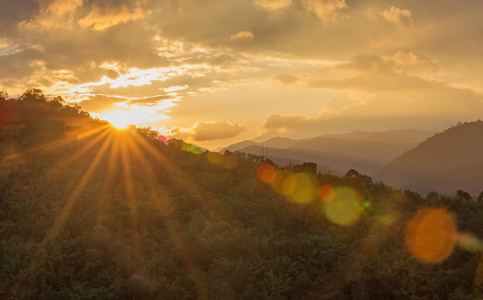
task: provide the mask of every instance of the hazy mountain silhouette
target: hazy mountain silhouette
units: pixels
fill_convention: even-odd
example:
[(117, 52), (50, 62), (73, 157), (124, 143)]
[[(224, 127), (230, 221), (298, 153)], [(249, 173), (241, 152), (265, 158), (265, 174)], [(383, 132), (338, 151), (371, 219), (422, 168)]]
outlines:
[(414, 130), (390, 130), (392, 131), (372, 132), (356, 131), (344, 134), (329, 134), (314, 138), (297, 140), (279, 137), (270, 139), (264, 142), (246, 141), (231, 145), (225, 149), (232, 151), (237, 151), (266, 156), (278, 164), (287, 165), (307, 161), (317, 163), (320, 171), (325, 172), (330, 170), (336, 174), (344, 173), (349, 169), (353, 168), (364, 174), (371, 175), (378, 171), (389, 161), (404, 152), (416, 146), (434, 133), (426, 131)]
[(233, 151), (231, 152), (238, 151), (251, 146), (261, 146), (271, 148), (276, 148), (283, 149), (292, 147), (295, 144), (305, 140), (294, 140), (289, 138), (279, 137), (275, 137), (273, 138), (272, 138), (262, 142), (258, 142), (250, 140), (245, 141), (233, 144), (227, 147), (226, 150)]
[(381, 180), (388, 184), (398, 187), (410, 189), (423, 193), (434, 191), (445, 194), (452, 194), (461, 189), (474, 195), (480, 193), (483, 189), (483, 121), (478, 121), (469, 123), (460, 124), (430, 138), (413, 149), (401, 155), (386, 165), (382, 171), (377, 174), (376, 178)]

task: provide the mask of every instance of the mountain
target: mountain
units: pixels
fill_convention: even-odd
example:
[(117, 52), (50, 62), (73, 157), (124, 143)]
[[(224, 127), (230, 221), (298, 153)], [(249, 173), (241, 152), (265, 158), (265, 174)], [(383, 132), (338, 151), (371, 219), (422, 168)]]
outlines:
[(297, 143), (302, 141), (304, 140), (294, 140), (289, 138), (279, 137), (275, 137), (270, 139), (263, 142), (250, 141), (250, 140), (245, 141), (233, 144), (229, 146), (224, 149), (232, 152), (239, 151), (248, 147), (255, 146), (260, 146), (272, 148), (279, 148), (281, 149), (288, 148)]
[(264, 155), (280, 165), (288, 165), (306, 161), (318, 163), (320, 172), (331, 171), (338, 174), (344, 173), (349, 169), (355, 169), (365, 174), (372, 175), (378, 171), (388, 162), (405, 151), (410, 149), (434, 134), (433, 132), (410, 129), (412, 130), (397, 130), (374, 132), (355, 131), (350, 133), (325, 135), (308, 139), (294, 140), (286, 138), (273, 138), (264, 142), (244, 141), (225, 148), (230, 151), (239, 151), (259, 155)]
[(412, 130), (395, 130), (376, 132), (355, 131), (347, 134), (327, 135), (307, 140), (303, 140), (294, 145), (293, 148), (307, 149), (322, 152), (326, 152), (337, 153), (370, 161), (377, 163), (384, 163), (389, 161), (399, 155), (403, 152), (412, 148), (434, 134), (433, 132), (423, 131), (411, 129)]
[(460, 124), (430, 138), (413, 149), (404, 153), (386, 165), (375, 177), (383, 182), (397, 187), (410, 189), (422, 193), (433, 191), (445, 194), (453, 194), (458, 190), (463, 190), (474, 195), (479, 194), (483, 189), (483, 121), (478, 121), (469, 123)]
[(379, 170), (383, 165), (355, 157), (337, 153), (325, 153), (303, 149), (291, 148), (287, 149), (271, 148), (263, 147), (259, 145), (252, 145), (241, 150), (241, 152), (257, 155), (262, 155), (268, 158), (280, 166), (291, 166), (305, 162), (312, 162), (318, 164), (318, 171), (325, 173), (330, 173), (336, 175), (344, 175), (347, 170), (351, 169), (355, 169), (365, 174), (371, 174)]

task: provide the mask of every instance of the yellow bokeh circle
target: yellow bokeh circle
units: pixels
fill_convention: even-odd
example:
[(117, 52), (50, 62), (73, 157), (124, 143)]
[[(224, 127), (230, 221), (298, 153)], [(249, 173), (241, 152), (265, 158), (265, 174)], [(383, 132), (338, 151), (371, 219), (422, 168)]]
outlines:
[(357, 192), (353, 189), (348, 187), (336, 187), (330, 193), (330, 197), (325, 198), (324, 205), (324, 211), (326, 216), (328, 220), (335, 224), (346, 226), (354, 225), (361, 217), (363, 211), (362, 200), (362, 196)]

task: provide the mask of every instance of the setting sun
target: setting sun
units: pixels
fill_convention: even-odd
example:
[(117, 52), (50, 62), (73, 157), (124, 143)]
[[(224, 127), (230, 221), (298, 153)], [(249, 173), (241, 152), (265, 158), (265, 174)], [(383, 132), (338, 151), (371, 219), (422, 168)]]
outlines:
[(113, 110), (107, 112), (100, 115), (100, 118), (106, 120), (118, 129), (124, 129), (135, 122), (134, 117), (135, 119), (135, 115), (134, 115), (130, 112), (122, 110)]

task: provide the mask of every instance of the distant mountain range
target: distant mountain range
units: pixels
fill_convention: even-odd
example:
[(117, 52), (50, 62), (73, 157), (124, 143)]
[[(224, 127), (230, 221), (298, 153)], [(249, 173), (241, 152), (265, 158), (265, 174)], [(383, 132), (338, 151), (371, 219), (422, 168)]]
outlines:
[(264, 155), (278, 164), (284, 166), (298, 164), (304, 162), (313, 162), (318, 164), (319, 172), (331, 172), (338, 175), (343, 174), (352, 168), (371, 176), (382, 169), (384, 165), (402, 153), (413, 148), (426, 139), (434, 134), (434, 132), (415, 130), (392, 130), (377, 132), (354, 131), (346, 134), (329, 134), (313, 138), (297, 140), (279, 137), (273, 138), (263, 142), (247, 141), (234, 144), (225, 149), (233, 152), (238, 151), (259, 155)]
[(434, 136), (423, 142), (413, 149), (404, 153), (385, 166), (382, 171), (376, 174), (375, 178), (393, 186), (410, 189), (424, 194), (433, 191), (445, 194), (455, 194), (459, 189), (476, 196), (483, 190), (483, 121), (477, 121), (469, 123), (460, 124)]

